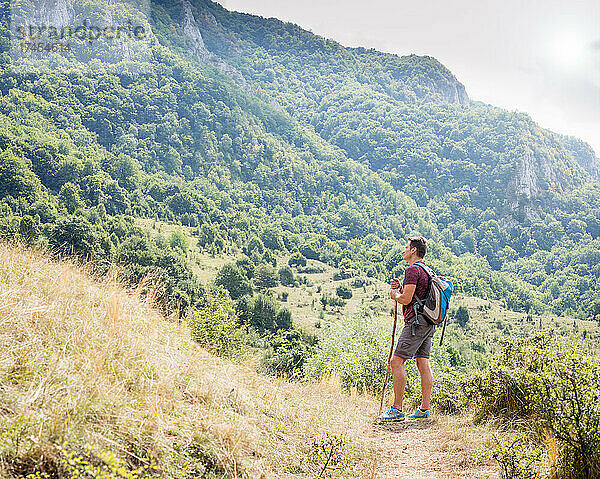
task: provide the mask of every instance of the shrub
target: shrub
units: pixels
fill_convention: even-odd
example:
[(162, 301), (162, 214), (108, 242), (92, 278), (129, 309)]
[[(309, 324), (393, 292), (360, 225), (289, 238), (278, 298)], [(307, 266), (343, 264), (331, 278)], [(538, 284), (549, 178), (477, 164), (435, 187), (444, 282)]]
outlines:
[[(465, 409), (468, 405), (468, 398), (467, 394), (469, 381), (471, 378), (470, 374), (458, 373), (455, 369), (447, 368), (437, 368), (432, 364), (435, 384), (432, 392), (431, 403), (436, 411), (450, 414), (458, 412)], [(434, 354), (439, 352), (437, 349)]]
[(265, 247), (274, 250), (278, 250), (282, 251), (285, 249), (282, 238), (278, 230), (272, 227), (268, 227), (261, 233), (261, 239)]
[(500, 467), (500, 475), (501, 479), (536, 479), (538, 476), (535, 470), (539, 468), (542, 456), (542, 450), (531, 446), (525, 438), (520, 437), (509, 441), (500, 441), (496, 438), (496, 445), (491, 449), (490, 454), (498, 463)]
[(245, 296), (239, 299), (236, 305), (236, 309), (239, 319), (242, 323), (253, 327), (261, 333), (268, 332), (274, 332), (280, 329), (288, 329), (292, 327), (291, 312), (286, 308), (280, 308), (280, 305), (272, 295), (267, 293), (262, 293), (253, 297)]
[(246, 252), (248, 256), (252, 256), (252, 252), (256, 252), (261, 255), (264, 251), (264, 245), (262, 241), (257, 237), (253, 236), (248, 243), (246, 248)]
[(237, 299), (244, 295), (252, 293), (252, 287), (249, 280), (247, 278), (237, 265), (230, 263), (231, 264), (226, 264), (218, 271), (214, 284), (222, 286), (228, 291), (232, 299)]
[(258, 289), (266, 289), (272, 287), (277, 286), (278, 282), (278, 275), (276, 269), (272, 265), (268, 264), (261, 264), (256, 268), (254, 281)]
[(292, 326), (292, 319), (291, 312), (286, 308), (282, 308), (277, 311), (276, 320), (276, 329), (290, 329)]
[(168, 238), (167, 242), (171, 249), (180, 251), (186, 255), (189, 248), (189, 242), (185, 234), (180, 230), (174, 230)]
[(304, 257), (307, 259), (311, 259), (318, 260), (319, 258), (318, 245), (314, 243), (309, 243), (311, 244), (304, 244), (299, 247), (299, 253)]
[(352, 298), (352, 291), (349, 286), (345, 285), (339, 285), (336, 289), (336, 295), (344, 299), (348, 299)]
[(306, 360), (312, 353), (313, 347), (316, 342), (315, 337), (310, 337), (295, 329), (280, 332), (270, 336), (267, 341), (268, 346), (263, 359), (263, 364), (269, 372), (279, 375), (283, 375), (291, 378), (300, 379), (303, 375), (303, 367)]
[(327, 300), (327, 304), (331, 306), (333, 306), (342, 307), (346, 305), (346, 303), (342, 298), (338, 297), (328, 297)]
[(504, 340), (501, 351), (493, 358), (488, 368), (476, 376), (471, 384), (471, 397), (475, 398), (478, 415), (502, 417), (512, 422), (516, 418), (523, 417), (540, 430), (546, 430), (557, 445), (557, 462), (554, 469), (555, 477), (582, 478), (600, 477), (600, 403), (600, 363), (583, 344), (560, 339), (550, 333), (539, 332), (526, 339), (510, 338)]
[(245, 276), (249, 279), (253, 279), (255, 269), (255, 265), (247, 255), (243, 255), (238, 259), (236, 260), (235, 264)]
[(306, 257), (304, 257), (300, 252), (296, 252), (294, 253), (293, 253), (288, 261), (288, 265), (291, 267), (296, 266), (296, 267), (300, 266), (304, 267), (307, 263)]
[(345, 470), (347, 470), (349, 459), (347, 440), (343, 436), (328, 433), (313, 438), (311, 442), (308, 457), (309, 462), (317, 468), (319, 478), (332, 477), (337, 477)]
[(333, 278), (336, 281), (347, 279), (354, 277), (358, 274), (358, 271), (352, 268), (341, 268), (338, 272), (334, 273)]
[(470, 318), (469, 312), (467, 308), (463, 306), (460, 306), (456, 311), (454, 317), (455, 315), (456, 320), (460, 326), (461, 328), (465, 328)]
[(384, 328), (379, 320), (363, 312), (359, 312), (353, 316), (331, 324), (324, 331), (317, 351), (306, 362), (304, 370), (307, 377), (315, 379), (333, 374), (339, 375), (343, 386), (347, 388), (354, 387), (364, 391), (379, 392), (385, 377), (387, 366), (387, 356), (389, 349), (389, 331)]
[(368, 281), (364, 278), (355, 278), (352, 282), (352, 287), (357, 288), (359, 288), (373, 283), (370, 281)]
[(281, 267), (278, 272), (280, 281), (282, 285), (286, 286), (293, 285), (294, 283), (294, 275), (292, 270), (289, 265), (284, 265), (286, 266)]
[(298, 273), (307, 274), (315, 274), (322, 273), (326, 271), (326, 267), (319, 265), (309, 265), (305, 266), (298, 266), (297, 269)]
[(187, 315), (193, 339), (201, 345), (214, 353), (221, 355), (230, 355), (238, 351), (242, 345), (242, 334), (230, 303), (230, 300), (226, 297), (226, 293), (218, 293), (208, 294), (206, 298), (206, 306), (199, 310), (193, 310)]
[(49, 244), (59, 252), (65, 254), (73, 254), (84, 258), (91, 256), (93, 257), (94, 253), (98, 248), (98, 237), (93, 227), (86, 218), (80, 217), (63, 217), (51, 228), (49, 236)]
[(24, 215), (20, 220), (19, 229), (19, 234), (20, 238), (24, 240), (27, 244), (31, 245), (35, 242), (39, 235), (39, 230), (34, 218), (28, 215)]

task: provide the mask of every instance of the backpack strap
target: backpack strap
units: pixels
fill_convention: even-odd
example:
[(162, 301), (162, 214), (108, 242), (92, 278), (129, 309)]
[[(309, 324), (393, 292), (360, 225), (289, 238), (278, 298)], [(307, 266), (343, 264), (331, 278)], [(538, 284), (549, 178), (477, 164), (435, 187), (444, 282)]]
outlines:
[(419, 313), (417, 309), (418, 307), (422, 308), (424, 305), (424, 301), (428, 296), (430, 292), (432, 280), (434, 274), (431, 269), (427, 267), (424, 263), (420, 262), (415, 262), (414, 265), (419, 265), (426, 273), (428, 277), (428, 283), (426, 292), (424, 298), (420, 299), (416, 294), (416, 290), (413, 296), (415, 303), (413, 306), (413, 310), (415, 314), (412, 321), (411, 333), (415, 336), (414, 328), (415, 324), (420, 325), (418, 317)]
[(416, 262), (412, 264), (418, 265), (425, 271), (428, 276), (428, 282), (427, 289), (425, 295), (423, 299), (419, 299), (417, 295), (416, 294), (416, 290), (414, 295), (415, 301), (420, 306), (424, 305), (423, 304), (423, 300), (427, 298), (430, 292), (431, 285), (433, 276), (435, 276), (432, 270), (423, 263), (421, 262)]
[(419, 265), (428, 275), (431, 278), (437, 275), (426, 265), (423, 262), (419, 261), (412, 264), (414, 264)]

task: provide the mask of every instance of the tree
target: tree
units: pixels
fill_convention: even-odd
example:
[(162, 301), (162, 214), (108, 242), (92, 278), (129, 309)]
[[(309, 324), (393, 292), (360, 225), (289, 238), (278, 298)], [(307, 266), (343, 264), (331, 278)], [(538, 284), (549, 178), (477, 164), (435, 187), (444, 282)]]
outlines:
[(294, 283), (294, 275), (292, 269), (287, 264), (279, 269), (279, 276), (281, 284), (285, 286), (293, 285)]
[(135, 189), (139, 181), (140, 169), (138, 162), (126, 154), (120, 154), (117, 158), (113, 158), (110, 164), (109, 171), (112, 177), (117, 180), (120, 186), (131, 191)]
[(463, 306), (460, 306), (457, 310), (455, 314), (455, 317), (457, 321), (461, 328), (465, 328), (470, 318), (469, 312), (467, 308)]
[(66, 209), (69, 214), (73, 214), (76, 209), (81, 208), (85, 206), (79, 195), (78, 188), (77, 186), (70, 182), (66, 182), (61, 188), (59, 193), (58, 200), (59, 204)]
[(251, 305), (251, 325), (262, 331), (277, 331), (277, 318), (278, 306), (276, 300), (270, 295), (262, 293), (253, 298)]
[(198, 246), (202, 247), (206, 247), (214, 242), (217, 232), (216, 228), (211, 224), (205, 224), (200, 227), (199, 234)]
[(205, 306), (201, 309), (197, 310), (192, 310), (187, 316), (192, 338), (204, 347), (210, 350), (214, 353), (222, 355), (227, 355), (235, 353), (239, 348), (241, 344), (241, 333), (235, 317), (231, 312), (230, 301), (226, 298), (226, 294), (222, 292), (223, 296), (207, 294)]
[(281, 331), (269, 337), (268, 342), (268, 348), (263, 359), (263, 363), (271, 373), (279, 374), (298, 379), (302, 377), (303, 373), (303, 367), (305, 360), (309, 357), (313, 350), (313, 345), (316, 340), (305, 335), (297, 329), (292, 329)]
[(275, 228), (269, 227), (264, 230), (261, 235), (261, 239), (265, 247), (273, 250), (277, 250), (284, 251), (284, 246), (283, 241), (279, 233)]
[(255, 276), (254, 280), (256, 285), (259, 289), (266, 289), (272, 287), (277, 286), (278, 282), (278, 277), (276, 269), (272, 265), (268, 264), (261, 264), (256, 268), (255, 272)]
[(291, 311), (286, 308), (282, 308), (277, 312), (276, 321), (276, 329), (282, 329), (286, 330), (292, 328), (292, 318)]
[(10, 195), (16, 198), (23, 197), (33, 200), (38, 196), (40, 189), (40, 182), (38, 178), (28, 167), (24, 159), (17, 156), (10, 150), (6, 150), (0, 154), (0, 198)]
[(231, 263), (225, 265), (218, 271), (214, 284), (223, 286), (229, 293), (232, 299), (236, 300), (241, 297), (247, 294), (252, 294), (252, 287), (249, 280), (235, 264)]
[(277, 300), (269, 293), (261, 293), (253, 297), (247, 295), (238, 299), (236, 306), (237, 315), (241, 322), (249, 325), (255, 328), (261, 333), (290, 329), (292, 326), (292, 319), (291, 312), (286, 308), (281, 308)]
[(21, 220), (19, 226), (19, 236), (28, 244), (33, 244), (39, 236), (39, 231), (35, 221), (30, 215), (25, 215)]
[(235, 264), (240, 270), (248, 279), (253, 279), (255, 268), (255, 264), (247, 256), (243, 255), (237, 259)]
[(321, 305), (322, 303), (323, 310), (325, 310), (328, 303), (328, 297), (326, 294), (322, 294), (321, 298), (320, 299)]
[(185, 256), (189, 248), (189, 242), (186, 235), (180, 230), (176, 230), (171, 233), (168, 239), (168, 243), (171, 249), (181, 251)]
[(343, 285), (339, 285), (336, 289), (336, 293), (339, 297), (344, 299), (348, 299), (352, 298), (352, 291), (350, 287), (348, 285), (342, 284)]
[(600, 299), (595, 299), (591, 304), (588, 311), (589, 311), (589, 316), (591, 320), (594, 320), (600, 323)]
[(294, 266), (302, 266), (302, 267), (306, 266), (307, 262), (306, 257), (304, 257), (300, 252), (296, 252), (294, 253), (293, 253), (288, 261), (289, 266), (293, 267)]
[(255, 250), (258, 254), (262, 254), (264, 251), (264, 245), (262, 241), (258, 237), (254, 236), (250, 240), (247, 245), (247, 253), (250, 257)]
[(62, 253), (73, 254), (83, 257), (93, 258), (96, 254), (97, 242), (97, 237), (91, 225), (88, 220), (82, 217), (76, 217), (72, 218), (64, 218), (59, 220), (53, 227), (49, 236), (49, 241), (50, 245), (56, 248)]

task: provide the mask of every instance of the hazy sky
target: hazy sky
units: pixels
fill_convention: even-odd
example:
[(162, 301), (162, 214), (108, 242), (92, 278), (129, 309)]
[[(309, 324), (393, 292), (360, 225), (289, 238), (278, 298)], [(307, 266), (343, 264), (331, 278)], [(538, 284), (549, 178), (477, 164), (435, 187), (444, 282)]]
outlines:
[(362, 46), (401, 55), (412, 53), (436, 57), (464, 84), (471, 99), (483, 101), (507, 109), (528, 112), (541, 126), (587, 140), (600, 157), (600, 0), (506, 0), (502, 1), (474, 0), (393, 1), (389, 0), (221, 0), (221, 4), (229, 9), (289, 21), (324, 37), (333, 39), (347, 46)]

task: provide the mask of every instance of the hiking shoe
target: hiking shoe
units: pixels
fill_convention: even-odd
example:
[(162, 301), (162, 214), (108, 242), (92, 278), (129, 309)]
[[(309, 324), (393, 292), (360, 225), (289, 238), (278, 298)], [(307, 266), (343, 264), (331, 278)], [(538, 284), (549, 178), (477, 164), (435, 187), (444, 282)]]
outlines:
[(413, 419), (424, 419), (429, 418), (430, 413), (428, 409), (424, 411), (419, 408), (417, 408), (413, 414), (408, 415), (408, 418)]
[(383, 421), (404, 421), (406, 418), (404, 413), (393, 406), (391, 406), (389, 410), (380, 416), (380, 420)]

